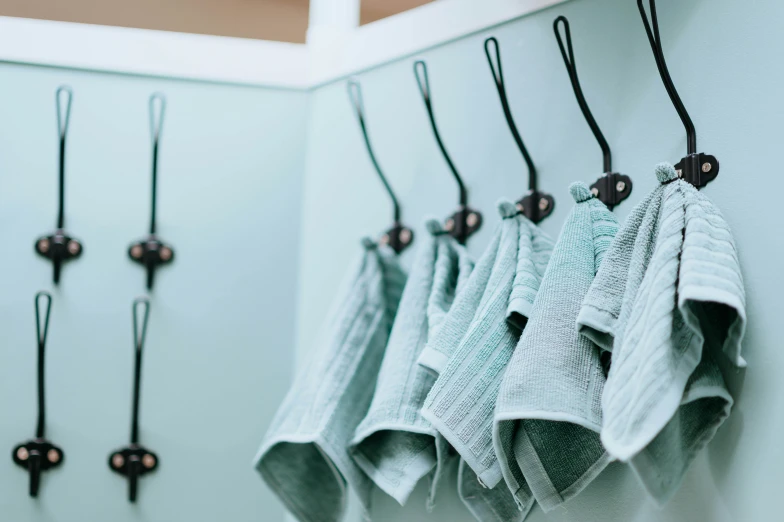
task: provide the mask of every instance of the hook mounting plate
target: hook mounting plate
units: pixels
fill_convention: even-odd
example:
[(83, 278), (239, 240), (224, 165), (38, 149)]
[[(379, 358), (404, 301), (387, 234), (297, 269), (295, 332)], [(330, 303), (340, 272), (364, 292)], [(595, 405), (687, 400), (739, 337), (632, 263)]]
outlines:
[(30, 478), (29, 495), (32, 497), (37, 497), (40, 481), (40, 473), (59, 466), (63, 463), (64, 457), (64, 453), (62, 449), (45, 439), (37, 438), (18, 445), (13, 450), (12, 456), (14, 463), (30, 472)]
[(70, 236), (62, 229), (58, 229), (50, 235), (41, 237), (36, 240), (35, 247), (35, 251), (40, 255), (51, 260), (54, 264), (54, 282), (59, 284), (60, 274), (60, 270), (63, 262), (72, 259), (77, 258), (82, 254), (83, 246), (80, 241)]
[(153, 452), (140, 445), (132, 444), (131, 445), (116, 451), (112, 453), (109, 457), (108, 465), (113, 471), (126, 477), (129, 479), (129, 502), (136, 502), (137, 492), (138, 478), (157, 469), (159, 462), (158, 456)]
[(386, 232), (380, 239), (379, 243), (389, 245), (398, 255), (409, 246), (412, 244), (414, 236), (413, 230), (400, 223), (396, 223), (393, 227)]
[(627, 198), (631, 193), (633, 185), (630, 176), (618, 173), (610, 172), (605, 174), (590, 186), (591, 192), (611, 210), (617, 205)]
[(479, 230), (483, 220), (480, 212), (467, 206), (463, 206), (445, 221), (445, 230), (460, 243), (464, 244), (469, 237)]
[(699, 189), (705, 186), (716, 178), (719, 172), (719, 162), (715, 156), (702, 153), (695, 153), (685, 157), (674, 166), (678, 177), (690, 183)]
[(530, 220), (534, 223), (538, 223), (549, 216), (553, 211), (555, 204), (554, 198), (549, 194), (538, 191), (533, 191), (515, 203), (519, 212), (526, 216)]
[(131, 260), (146, 267), (147, 271), (147, 288), (152, 290), (155, 269), (160, 265), (164, 265), (170, 263), (174, 260), (174, 250), (170, 245), (163, 243), (156, 235), (151, 235), (144, 239), (129, 245), (128, 254)]

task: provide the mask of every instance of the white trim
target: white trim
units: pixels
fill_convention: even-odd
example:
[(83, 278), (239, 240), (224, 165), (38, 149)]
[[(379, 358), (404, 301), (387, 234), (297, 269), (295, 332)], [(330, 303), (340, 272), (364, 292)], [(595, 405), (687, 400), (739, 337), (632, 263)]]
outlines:
[(419, 53), (425, 50), (567, 1), (563, 0), (438, 0), (408, 11), (360, 27), (342, 38), (335, 36), (318, 40), (309, 38), (309, 42), (316, 44), (311, 47), (310, 85), (314, 87), (376, 66)]
[(357, 28), (327, 24), (308, 28), (308, 45), (214, 36), (6, 17), (0, 17), (0, 62), (32, 64), (116, 73), (298, 89), (311, 88), (404, 57), (569, 0), (438, 0), (406, 12)]
[(0, 17), (0, 61), (129, 74), (290, 88), (308, 88), (306, 45), (245, 39), (106, 26), (6, 17)]

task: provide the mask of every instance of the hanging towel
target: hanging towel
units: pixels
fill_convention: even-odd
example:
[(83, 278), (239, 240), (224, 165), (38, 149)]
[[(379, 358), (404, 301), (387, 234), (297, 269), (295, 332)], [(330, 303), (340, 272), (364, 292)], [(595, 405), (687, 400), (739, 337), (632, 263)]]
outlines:
[(431, 474), (428, 506), (432, 507), (436, 490), (443, 473), (449, 450), (448, 444), (420, 413), (425, 398), (435, 380), (435, 375), (416, 362), (426, 342), (439, 328), (455, 297), (465, 284), (474, 265), (464, 247), (443, 231), (438, 221), (430, 220), (425, 224), (429, 233), (422, 240), (405, 288), (382, 363), (373, 400), (367, 414), (357, 429), (349, 450), (355, 461), (377, 486), (403, 505), (419, 480), (426, 475)]
[[(422, 413), (452, 445), (485, 486), (492, 489), (504, 479), (495, 454), (492, 441), (493, 411), (504, 371), (527, 319), (553, 246), (552, 241), (537, 227), (517, 211), (512, 203), (503, 202), (498, 206), (502, 219), (500, 235), (483, 294), (472, 320), (427, 397)], [(524, 482), (515, 491), (520, 508), (526, 513), (533, 504), (533, 497)], [(480, 262), (474, 272), (480, 271)]]
[(576, 332), (575, 324), (581, 303), (618, 228), (618, 221), (605, 205), (595, 198), (584, 183), (574, 183), (569, 187), (576, 204), (567, 218), (548, 264), (529, 319), (504, 376), (495, 409), (494, 444), (507, 483), (513, 486), (527, 482), (543, 511), (549, 511), (575, 496), (611, 461), (600, 440), (602, 391), (605, 379), (598, 346)]
[(715, 358), (726, 357), (738, 368), (746, 365), (739, 353), (745, 328), (745, 294), (736, 249), (729, 227), (715, 206), (691, 184), (679, 179), (672, 165), (662, 164), (655, 170), (661, 185), (634, 210), (612, 244), (582, 306), (578, 320), (579, 330), (612, 352), (612, 362), (602, 400), (603, 420), (602, 441), (611, 455), (629, 463), (648, 492), (658, 503), (665, 503), (677, 489), (691, 460), (710, 440), (733, 405)]
[(482, 522), (522, 522), (526, 517), (533, 503), (525, 510), (520, 509), (508, 488), (501, 484), (492, 489), (484, 487), (479, 481), (471, 468), (461, 458), (458, 474), (458, 495), (477, 521)]
[(367, 511), (372, 490), (372, 483), (348, 455), (347, 447), (356, 427), (364, 416), (371, 401), (378, 371), (406, 278), (392, 250), (366, 239), (364, 253), (357, 271), (349, 280), (327, 325), (327, 332), (322, 336), (277, 413), (256, 457), (256, 466), (269, 486), (280, 498), (290, 512), (302, 522), (338, 522), (346, 507), (346, 482), (352, 487)]

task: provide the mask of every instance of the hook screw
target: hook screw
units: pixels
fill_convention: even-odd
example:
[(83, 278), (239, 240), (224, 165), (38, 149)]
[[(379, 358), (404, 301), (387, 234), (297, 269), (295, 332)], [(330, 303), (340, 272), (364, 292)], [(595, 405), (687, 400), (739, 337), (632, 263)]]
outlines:
[(625, 190), (626, 186), (625, 182), (621, 181), (618, 181), (616, 184), (616, 189), (618, 192), (622, 192)]
[(24, 447), (19, 447), (16, 453), (18, 459), (22, 461), (26, 461), (29, 457), (29, 451)]
[(701, 168), (701, 170), (705, 173), (709, 173), (712, 169), (712, 165), (708, 162), (704, 162)]
[(543, 198), (541, 198), (539, 202), (539, 209), (542, 211), (544, 211), (549, 207), (549, 203), (547, 199)]

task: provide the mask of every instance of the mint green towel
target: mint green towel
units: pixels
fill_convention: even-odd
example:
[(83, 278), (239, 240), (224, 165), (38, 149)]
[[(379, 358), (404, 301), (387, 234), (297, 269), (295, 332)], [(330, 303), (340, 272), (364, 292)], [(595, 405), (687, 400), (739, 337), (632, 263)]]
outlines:
[(462, 459), (459, 464), (458, 479), (458, 495), (476, 520), (480, 522), (522, 522), (527, 515), (529, 510), (523, 510), (517, 505), (508, 489), (502, 483), (492, 489), (484, 487), (479, 481), (475, 473)]
[(569, 187), (576, 204), (567, 218), (548, 264), (533, 306), (531, 315), (505, 373), (495, 410), (494, 445), (506, 480), (514, 493), (519, 484), (527, 483), (543, 510), (547, 512), (579, 494), (611, 461), (600, 440), (602, 420), (601, 399), (605, 379), (598, 346), (576, 332), (575, 324), (581, 303), (593, 280), (603, 257), (618, 229), (618, 221), (605, 205), (595, 198), (584, 183), (574, 183)]
[(279, 497), (290, 512), (302, 522), (336, 522), (341, 519), (347, 502), (346, 482), (354, 489), (367, 510), (372, 490), (372, 483), (350, 457), (347, 448), (355, 429), (364, 416), (371, 401), (385, 347), (406, 279), (392, 250), (366, 239), (364, 243), (364, 254), (355, 273), (348, 280), (342, 295), (337, 301), (318, 346), (308, 356), (308, 362), (299, 373), (267, 432), (255, 461), (255, 465), (268, 485)]
[(421, 239), (416, 258), (406, 284), (381, 367), (372, 403), (366, 416), (357, 429), (349, 451), (355, 461), (378, 487), (403, 505), (419, 480), (430, 473), (431, 490), (428, 505), (432, 507), (436, 490), (446, 465), (449, 448), (448, 444), (419, 412), (435, 380), (435, 374), (416, 363), (427, 341), (438, 330), (454, 300), (456, 293), (462, 289), (473, 267), (473, 262), (464, 247), (443, 231), (438, 221), (430, 220), (425, 224), (429, 233)]
[[(491, 244), (492, 252), (481, 259), (474, 271), (486, 279), (475, 287), (485, 287), (477, 306), (474, 295), (464, 303), (459, 298), (448, 315), (464, 319), (473, 316), (468, 327), (460, 326), (465, 333), (456, 346), (426, 399), (422, 413), (453, 446), (486, 487), (493, 488), (502, 481), (503, 476), (493, 448), (492, 432), (494, 407), (504, 371), (527, 319), (553, 246), (551, 240), (537, 227), (518, 212), (513, 204), (504, 202), (498, 205), (502, 220), (499, 239)], [(524, 512), (528, 512), (534, 501), (527, 487), (521, 483), (517, 500)], [(479, 278), (474, 279), (465, 286), (468, 291)], [(459, 304), (466, 304), (467, 312), (457, 309)], [(485, 263), (492, 263), (491, 269), (483, 271)]]
[(738, 368), (746, 365), (739, 353), (745, 328), (745, 294), (737, 253), (729, 227), (715, 206), (690, 184), (679, 179), (672, 165), (660, 164), (655, 171), (661, 185), (634, 209), (610, 248), (577, 316), (579, 330), (612, 352), (612, 362), (602, 400), (603, 420), (602, 441), (611, 455), (630, 464), (648, 492), (658, 503), (665, 503), (677, 489), (691, 460), (709, 441), (729, 413), (732, 403), (715, 358), (726, 357)]

